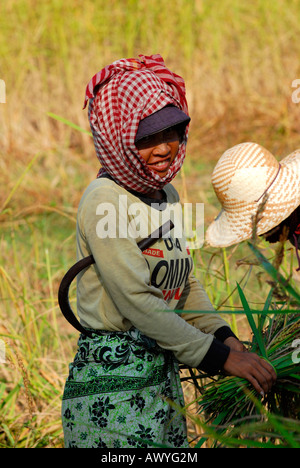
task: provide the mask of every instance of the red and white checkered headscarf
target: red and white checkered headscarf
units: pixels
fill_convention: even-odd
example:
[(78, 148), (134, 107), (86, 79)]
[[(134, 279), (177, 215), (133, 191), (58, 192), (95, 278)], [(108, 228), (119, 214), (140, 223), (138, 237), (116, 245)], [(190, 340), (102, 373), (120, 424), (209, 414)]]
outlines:
[(163, 178), (149, 169), (143, 159), (139, 154), (134, 142), (140, 120), (170, 104), (177, 106), (188, 115), (188, 108), (185, 95), (185, 85), (183, 79), (165, 67), (164, 61), (160, 55), (144, 56), (139, 54), (139, 59), (121, 59), (107, 66), (95, 75), (87, 85), (84, 105), (84, 109), (89, 99), (89, 120), (93, 135), (96, 152), (102, 167), (99, 172), (98, 176), (106, 172), (122, 187), (142, 193), (147, 193), (161, 188), (172, 180), (181, 168), (185, 155), (186, 142), (188, 129), (186, 131), (184, 140), (180, 145), (178, 153), (167, 175)]

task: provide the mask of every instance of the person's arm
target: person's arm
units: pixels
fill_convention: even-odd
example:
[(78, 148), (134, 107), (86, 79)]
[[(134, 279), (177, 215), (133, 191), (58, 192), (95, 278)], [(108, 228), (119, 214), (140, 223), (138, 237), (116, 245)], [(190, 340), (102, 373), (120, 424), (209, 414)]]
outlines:
[[(254, 353), (248, 353), (242, 342), (241, 343), (231, 329), (229, 325), (214, 313), (214, 309), (207, 295), (199, 281), (191, 274), (179, 304), (182, 309), (187, 311), (183, 316), (189, 323), (196, 327), (203, 328), (214, 334), (215, 340), (213, 340), (210, 347), (198, 368), (210, 374), (217, 373), (214, 371), (220, 371), (225, 374), (242, 377), (249, 381), (257, 391), (258, 393), (263, 394), (269, 391), (276, 380), (276, 374), (271, 365)], [(188, 313), (189, 309), (190, 311), (199, 310), (200, 313)], [(200, 311), (212, 311), (212, 314), (208, 313), (202, 314)], [(219, 357), (216, 366), (215, 356)]]
[(188, 279), (184, 290), (178, 304), (178, 309), (183, 311), (180, 316), (194, 327), (214, 336), (212, 343), (201, 363), (197, 367), (209, 374), (213, 375), (221, 371), (229, 355), (230, 349), (229, 343), (232, 345), (232, 341), (226, 341), (230, 338), (238, 343), (238, 339), (235, 335), (226, 321), (216, 312), (209, 299), (203, 287), (192, 272)]
[(178, 309), (183, 311), (181, 315), (186, 321), (195, 327), (207, 333), (213, 334), (222, 342), (230, 336), (235, 336), (231, 329), (229, 324), (216, 312), (205, 290), (197, 278), (191, 273), (188, 279), (178, 304)]

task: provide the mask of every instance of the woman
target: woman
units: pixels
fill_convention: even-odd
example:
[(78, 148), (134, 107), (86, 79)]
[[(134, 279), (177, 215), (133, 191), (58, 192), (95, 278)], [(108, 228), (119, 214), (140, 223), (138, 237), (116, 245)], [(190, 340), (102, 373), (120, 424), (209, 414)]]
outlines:
[[(160, 226), (166, 212), (168, 216), (179, 201), (178, 194), (170, 182), (180, 170), (185, 156), (189, 119), (183, 79), (166, 68), (160, 55), (117, 60), (97, 73), (88, 84), (85, 105), (89, 99), (89, 118), (96, 150), (101, 166), (98, 176), (85, 191), (79, 206), (77, 226), (77, 253), (79, 259), (92, 253), (96, 263), (79, 276), (77, 287), (77, 308), (82, 325), (94, 332), (92, 338), (80, 335), (77, 353), (70, 369), (63, 396), (62, 415), (66, 447), (82, 447), (117, 448), (162, 446), (188, 448), (186, 424), (180, 410), (184, 403), (178, 369), (178, 362), (215, 374), (222, 369), (227, 372), (245, 375), (259, 392), (268, 391), (276, 377), (270, 365), (256, 356), (243, 352), (243, 347), (224, 320), (215, 313), (203, 288), (193, 275), (193, 263), (180, 229), (169, 232), (166, 238), (158, 239), (151, 249), (141, 252), (137, 243)], [(211, 314), (177, 314), (175, 310), (212, 310)], [(174, 224), (178, 229), (178, 215), (174, 209)]]
[(300, 260), (298, 252), (300, 245), (300, 150), (295, 151), (279, 162), (267, 149), (255, 143), (247, 142), (235, 146), (229, 149), (221, 156), (212, 174), (212, 183), (217, 196), (222, 206), (222, 210), (206, 231), (206, 239), (209, 244), (215, 247), (226, 247), (251, 238), (256, 235), (263, 236), (270, 244), (280, 241), (289, 240), (295, 247), (300, 270)]

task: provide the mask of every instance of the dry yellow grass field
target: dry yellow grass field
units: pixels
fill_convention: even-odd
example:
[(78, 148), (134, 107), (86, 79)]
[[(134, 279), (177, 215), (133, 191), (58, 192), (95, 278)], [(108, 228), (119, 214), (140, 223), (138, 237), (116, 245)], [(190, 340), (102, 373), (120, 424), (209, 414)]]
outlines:
[[(249, 2), (234, 0), (177, 0), (170, 3), (163, 0), (62, 1), (12, 0), (0, 3), (0, 77), (6, 84), (6, 103), (0, 103), (0, 337), (5, 346), (5, 363), (0, 363), (0, 447), (61, 447), (60, 400), (68, 363), (75, 349), (77, 335), (61, 318), (57, 303), (57, 289), (62, 276), (75, 261), (75, 227), (77, 206), (84, 188), (96, 175), (98, 166), (91, 137), (53, 117), (51, 113), (89, 131), (87, 112), (82, 110), (85, 87), (90, 78), (105, 65), (118, 58), (159, 53), (164, 57), (167, 66), (185, 78), (192, 120), (186, 161), (182, 172), (175, 182), (183, 201), (204, 202), (206, 227), (220, 209), (210, 184), (210, 175), (217, 160), (227, 148), (243, 141), (254, 141), (267, 147), (279, 160), (300, 146), (300, 103), (292, 101), (293, 81), (300, 78), (299, 4), (297, 0), (256, 0)], [(207, 249), (195, 253), (197, 273), (205, 284), (212, 300), (217, 307), (224, 309), (236, 306), (238, 302), (237, 294), (231, 295), (237, 281), (244, 281), (245, 289), (251, 292), (251, 300), (256, 307), (264, 302), (269, 289), (264, 274), (258, 267), (250, 266), (251, 256), (244, 245), (223, 252)], [(297, 284), (299, 279), (293, 271), (293, 255), (287, 250), (282, 269), (288, 275), (292, 273)], [(250, 332), (242, 317), (237, 317), (237, 327), (243, 337)], [(186, 386), (187, 399), (191, 400), (194, 389)], [(264, 249), (269, 258), (275, 257), (272, 249)], [(199, 430), (193, 426), (190, 430), (193, 435)]]

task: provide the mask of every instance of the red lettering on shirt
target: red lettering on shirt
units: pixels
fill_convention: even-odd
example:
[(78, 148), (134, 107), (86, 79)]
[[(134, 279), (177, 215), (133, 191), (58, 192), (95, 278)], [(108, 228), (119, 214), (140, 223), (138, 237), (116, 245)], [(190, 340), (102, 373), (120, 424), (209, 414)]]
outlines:
[(146, 255), (147, 255), (155, 257), (162, 258), (164, 257), (163, 250), (159, 249), (153, 249), (149, 248), (145, 250), (142, 252)]
[(175, 300), (179, 300), (182, 294), (182, 293), (180, 290), (180, 288), (176, 288), (176, 289), (167, 290), (163, 290), (164, 300), (170, 300), (174, 298)]

